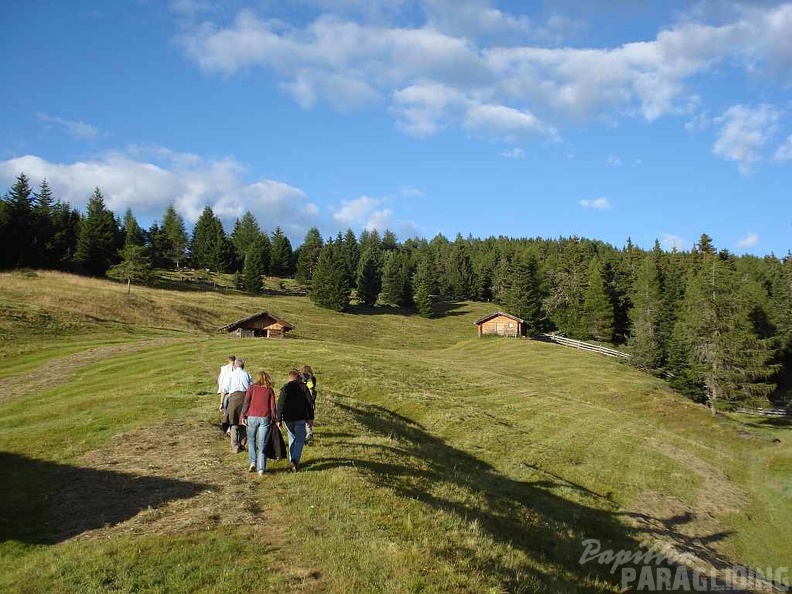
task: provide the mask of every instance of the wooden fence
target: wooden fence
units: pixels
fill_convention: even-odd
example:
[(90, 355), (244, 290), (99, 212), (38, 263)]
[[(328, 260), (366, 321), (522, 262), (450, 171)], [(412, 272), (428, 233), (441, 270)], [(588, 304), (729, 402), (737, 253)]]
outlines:
[(615, 349), (585, 342), (568, 338), (555, 333), (539, 335), (546, 340), (559, 344), (597, 353), (608, 356), (625, 359), (630, 359), (631, 355)]
[(792, 417), (792, 409), (783, 409), (753, 408), (744, 407), (736, 409), (736, 412), (753, 415), (773, 417)]

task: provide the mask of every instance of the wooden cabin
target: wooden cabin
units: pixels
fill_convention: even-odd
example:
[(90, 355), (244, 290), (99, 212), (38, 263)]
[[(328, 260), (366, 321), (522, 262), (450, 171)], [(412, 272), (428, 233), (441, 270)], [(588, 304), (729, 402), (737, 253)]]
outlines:
[(294, 326), (277, 316), (267, 311), (263, 311), (232, 323), (220, 328), (221, 331), (226, 331), (231, 336), (239, 338), (283, 338), (287, 332), (293, 330)]
[(516, 337), (524, 335), (526, 330), (526, 322), (519, 318), (510, 314), (501, 311), (497, 311), (479, 319), (475, 323), (478, 327), (478, 332), (479, 336), (488, 335), (495, 335)]

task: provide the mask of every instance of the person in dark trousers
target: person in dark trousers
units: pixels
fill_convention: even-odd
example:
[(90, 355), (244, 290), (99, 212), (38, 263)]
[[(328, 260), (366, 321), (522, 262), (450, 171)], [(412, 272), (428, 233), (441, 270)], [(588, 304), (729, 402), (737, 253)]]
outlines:
[[(309, 365), (304, 365), (300, 371), (300, 379), (306, 386), (311, 396), (311, 404), (314, 410), (314, 420), (315, 418), (317, 393), (316, 387), (317, 381), (312, 369)], [(313, 435), (314, 421), (308, 421), (306, 424), (306, 444), (311, 445), (313, 441)]]
[(289, 443), (289, 458), (292, 470), (296, 472), (299, 468), (301, 455), (306, 435), (306, 423), (314, 420), (314, 414), (310, 392), (300, 378), (300, 374), (295, 368), (289, 371), (289, 381), (281, 388), (277, 405), (277, 419), (279, 429), (285, 422), (287, 430)]

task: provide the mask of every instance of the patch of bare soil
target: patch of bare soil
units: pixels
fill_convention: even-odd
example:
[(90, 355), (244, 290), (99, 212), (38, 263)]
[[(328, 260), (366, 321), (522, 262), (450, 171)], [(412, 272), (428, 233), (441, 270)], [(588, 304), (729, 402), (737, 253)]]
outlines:
[[(214, 423), (186, 420), (177, 426), (165, 423), (144, 427), (115, 437), (103, 448), (83, 456), (79, 466), (143, 477), (190, 483), (199, 486), (192, 497), (166, 499), (162, 504), (148, 507), (123, 522), (83, 532), (76, 539), (106, 539), (121, 534), (144, 535), (181, 535), (217, 529), (224, 526), (244, 527), (265, 546), (274, 569), (286, 576), (296, 589), (314, 592), (322, 590), (321, 573), (315, 567), (303, 566), (299, 559), (290, 558), (289, 543), (291, 538), (280, 520), (287, 515), (278, 505), (279, 488), (267, 485), (275, 477), (247, 472), (247, 453), (230, 454), (228, 439)], [(107, 493), (106, 506), (123, 505), (124, 493)], [(285, 462), (271, 462), (267, 472), (286, 472)]]
[(186, 340), (182, 338), (164, 338), (91, 348), (81, 352), (68, 355), (48, 361), (36, 369), (17, 374), (6, 378), (5, 383), (10, 386), (15, 386), (13, 391), (0, 392), (0, 403), (19, 397), (27, 395), (68, 382), (70, 375), (77, 370), (90, 364), (116, 356)]

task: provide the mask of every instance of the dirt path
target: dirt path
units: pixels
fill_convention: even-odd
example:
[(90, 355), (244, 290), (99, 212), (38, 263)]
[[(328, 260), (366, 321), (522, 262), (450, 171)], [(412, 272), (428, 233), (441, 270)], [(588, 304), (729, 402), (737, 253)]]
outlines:
[[(204, 532), (224, 527), (244, 527), (268, 549), (273, 568), (287, 578), (292, 590), (314, 592), (323, 590), (320, 570), (307, 565), (308, 561), (293, 558), (293, 535), (288, 534), (281, 520), (286, 512), (277, 505), (281, 488), (273, 483), (279, 479), (268, 474), (262, 477), (247, 472), (247, 452), (234, 455), (228, 452), (228, 440), (216, 424), (194, 420), (181, 423), (176, 432), (171, 424), (160, 424), (117, 435), (102, 449), (88, 453), (79, 460), (80, 466), (110, 473), (119, 473), (162, 489), (158, 496), (152, 497), (150, 485), (146, 493), (136, 493), (135, 488), (109, 489), (96, 497), (102, 502), (103, 512), (112, 516), (113, 506), (129, 509), (131, 498), (140, 497), (139, 511), (124, 521), (83, 532), (73, 538), (80, 539), (105, 539), (120, 535), (179, 535)], [(188, 494), (182, 491), (175, 497), (173, 482), (192, 485)], [(285, 462), (274, 462), (268, 472), (286, 473)], [(57, 515), (67, 516), (71, 511), (65, 505), (59, 510), (49, 510), (58, 522)]]
[(185, 338), (159, 338), (150, 340), (91, 348), (86, 350), (50, 360), (35, 369), (10, 376), (4, 379), (7, 386), (14, 386), (14, 390), (0, 393), (0, 405), (4, 402), (63, 384), (68, 382), (71, 375), (80, 368), (121, 355), (147, 349), (185, 341)]

